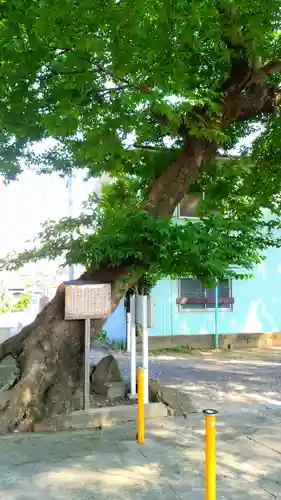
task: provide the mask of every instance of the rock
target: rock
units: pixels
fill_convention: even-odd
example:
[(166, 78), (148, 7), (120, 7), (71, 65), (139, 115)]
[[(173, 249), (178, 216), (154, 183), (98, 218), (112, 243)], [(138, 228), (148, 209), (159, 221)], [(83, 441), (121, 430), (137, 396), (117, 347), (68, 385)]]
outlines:
[(172, 416), (178, 416), (190, 413), (193, 413), (197, 411), (192, 401), (191, 397), (187, 394), (174, 388), (161, 385), (158, 381), (154, 380), (150, 380), (149, 385), (149, 392), (150, 402), (161, 402), (167, 406), (168, 414)]
[(122, 380), (120, 370), (118, 364), (116, 360), (112, 355), (109, 355), (100, 360), (99, 363), (92, 369), (91, 374), (90, 382), (91, 390), (101, 395), (104, 391), (104, 385), (110, 383), (115, 382), (119, 382)]
[(98, 386), (100, 387), (98, 388), (103, 390), (103, 393), (101, 393), (106, 399), (111, 400), (117, 398), (124, 398), (126, 394), (126, 385), (124, 381), (120, 381), (118, 382), (114, 382), (106, 383), (102, 386)]

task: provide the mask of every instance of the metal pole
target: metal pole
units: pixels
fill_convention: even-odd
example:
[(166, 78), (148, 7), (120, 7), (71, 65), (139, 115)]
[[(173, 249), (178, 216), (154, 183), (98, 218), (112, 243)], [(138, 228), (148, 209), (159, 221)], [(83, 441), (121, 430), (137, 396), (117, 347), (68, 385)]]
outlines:
[(217, 282), (215, 289), (215, 349), (218, 349), (219, 345), (218, 330), (218, 284)]
[(131, 329), (130, 334), (130, 368), (131, 378), (130, 399), (137, 399), (136, 388), (136, 299), (135, 295), (130, 295), (130, 325)]
[(137, 423), (137, 438), (138, 444), (143, 444), (144, 442), (144, 407), (145, 409), (144, 402), (144, 376), (145, 372), (143, 368), (139, 368), (138, 371), (138, 402)]
[(131, 350), (131, 314), (132, 313), (128, 312), (126, 314), (126, 327), (127, 331), (126, 340), (126, 347), (128, 352), (132, 351)]
[(202, 410), (205, 417), (205, 459), (206, 481), (206, 500), (216, 500), (216, 415), (219, 413), (215, 410), (211, 409)]
[(149, 368), (148, 345), (148, 337), (147, 314), (147, 296), (143, 295), (142, 298), (142, 364), (144, 371), (144, 403), (148, 405), (149, 399)]
[(89, 409), (90, 403), (90, 355), (90, 319), (88, 318), (86, 319), (85, 320), (85, 338), (84, 361), (84, 385), (83, 402), (83, 406), (84, 410), (85, 410)]
[[(73, 205), (72, 186), (72, 179), (73, 181), (72, 175), (69, 175), (68, 180), (67, 186), (68, 188), (68, 213), (69, 217), (72, 217), (73, 215)], [(74, 265), (70, 265), (69, 268), (69, 280), (73, 280), (74, 278)]]

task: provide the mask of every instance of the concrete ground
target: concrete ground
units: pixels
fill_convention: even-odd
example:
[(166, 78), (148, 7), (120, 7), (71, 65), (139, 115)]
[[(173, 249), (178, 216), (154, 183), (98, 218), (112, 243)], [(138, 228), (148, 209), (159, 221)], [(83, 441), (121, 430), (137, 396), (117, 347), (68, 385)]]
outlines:
[[(0, 500), (48, 500), (159, 499), (200, 500), (204, 498), (204, 419), (200, 412), (180, 418), (149, 421), (146, 425), (146, 437), (144, 446), (136, 445), (136, 424), (128, 424), (98, 431), (72, 432), (45, 434), (12, 434), (0, 438)], [(245, 351), (225, 353), (163, 354), (150, 359), (150, 372), (152, 377), (158, 378), (169, 385), (178, 387), (192, 395), (197, 408), (214, 407), (220, 410), (217, 420), (217, 499), (244, 500), (254, 498), (258, 500), (277, 498), (281, 500), (281, 444), (280, 429), (281, 421), (280, 370), (281, 350), (268, 351)], [(124, 375), (128, 374), (128, 355), (117, 354)], [(90, 358), (95, 362), (107, 353), (102, 350), (95, 349)]]
[[(98, 431), (53, 433), (44, 435), (36, 434), (16, 434), (0, 438), (0, 500), (84, 500), (127, 499), (200, 500), (205, 498), (204, 481), (204, 424), (202, 414), (193, 414), (187, 418), (167, 419), (160, 421), (151, 421), (147, 424), (145, 442), (142, 446), (137, 445), (135, 438), (136, 430), (133, 424)], [(245, 500), (247, 499), (268, 500), (281, 497), (281, 444), (280, 433), (281, 413), (269, 409), (266, 413), (245, 414), (242, 419), (239, 415), (226, 415), (218, 417), (217, 432), (217, 499)]]
[[(277, 348), (270, 350), (249, 350), (213, 352), (201, 352), (195, 351), (191, 354), (165, 353), (151, 356), (149, 365), (150, 377), (158, 379), (167, 385), (179, 388), (193, 397), (194, 402), (198, 409), (215, 405), (217, 409), (225, 411), (245, 407), (252, 408), (252, 405), (281, 406), (281, 348)], [(117, 358), (124, 374), (130, 375), (128, 355), (118, 354)], [(139, 367), (141, 364), (141, 356), (137, 360)]]

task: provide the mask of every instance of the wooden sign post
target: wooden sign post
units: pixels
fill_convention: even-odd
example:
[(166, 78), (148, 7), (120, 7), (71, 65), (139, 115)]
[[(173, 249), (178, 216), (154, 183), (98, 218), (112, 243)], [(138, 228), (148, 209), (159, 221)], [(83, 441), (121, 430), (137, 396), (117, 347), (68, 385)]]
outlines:
[(84, 379), (83, 402), (83, 406), (84, 410), (89, 409), (90, 391), (90, 346), (91, 342), (90, 323), (90, 319), (98, 319), (107, 318), (111, 313), (111, 284), (86, 284), (83, 282), (75, 281), (65, 282), (65, 320), (85, 320), (85, 338), (84, 361)]

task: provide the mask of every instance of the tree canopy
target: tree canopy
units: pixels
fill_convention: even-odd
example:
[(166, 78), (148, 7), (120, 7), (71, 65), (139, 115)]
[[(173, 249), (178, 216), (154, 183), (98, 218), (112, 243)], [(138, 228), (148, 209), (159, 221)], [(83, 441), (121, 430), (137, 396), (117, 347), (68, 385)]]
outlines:
[[(280, 177), (279, 98), (281, 59), (280, 32), (280, 1), (269, 0), (265, 6), (263, 0), (225, 0), (124, 1), (34, 0), (27, 5), (23, 0), (2, 3), (2, 20), (0, 26), (0, 113), (1, 131), (0, 168), (6, 181), (14, 180), (23, 169), (35, 165), (39, 173), (57, 172), (65, 176), (75, 168), (85, 168), (89, 177), (97, 177), (106, 171), (114, 181), (104, 189), (101, 201), (92, 196), (80, 218), (46, 223), (35, 247), (17, 256), (10, 256), (5, 262), (6, 268), (15, 268), (31, 260), (64, 256), (67, 263), (81, 263), (88, 269), (126, 264), (137, 273), (149, 272), (151, 276), (193, 274), (205, 280), (223, 277), (231, 264), (242, 267), (247, 273), (268, 246), (280, 246), (276, 231), (279, 226), (281, 181)], [(206, 196), (200, 207), (201, 220), (197, 223), (174, 224), (170, 218), (185, 192), (204, 191)], [(238, 157), (231, 154), (234, 148), (255, 130), (258, 137)], [(276, 215), (272, 221), (264, 217), (264, 208)]]

